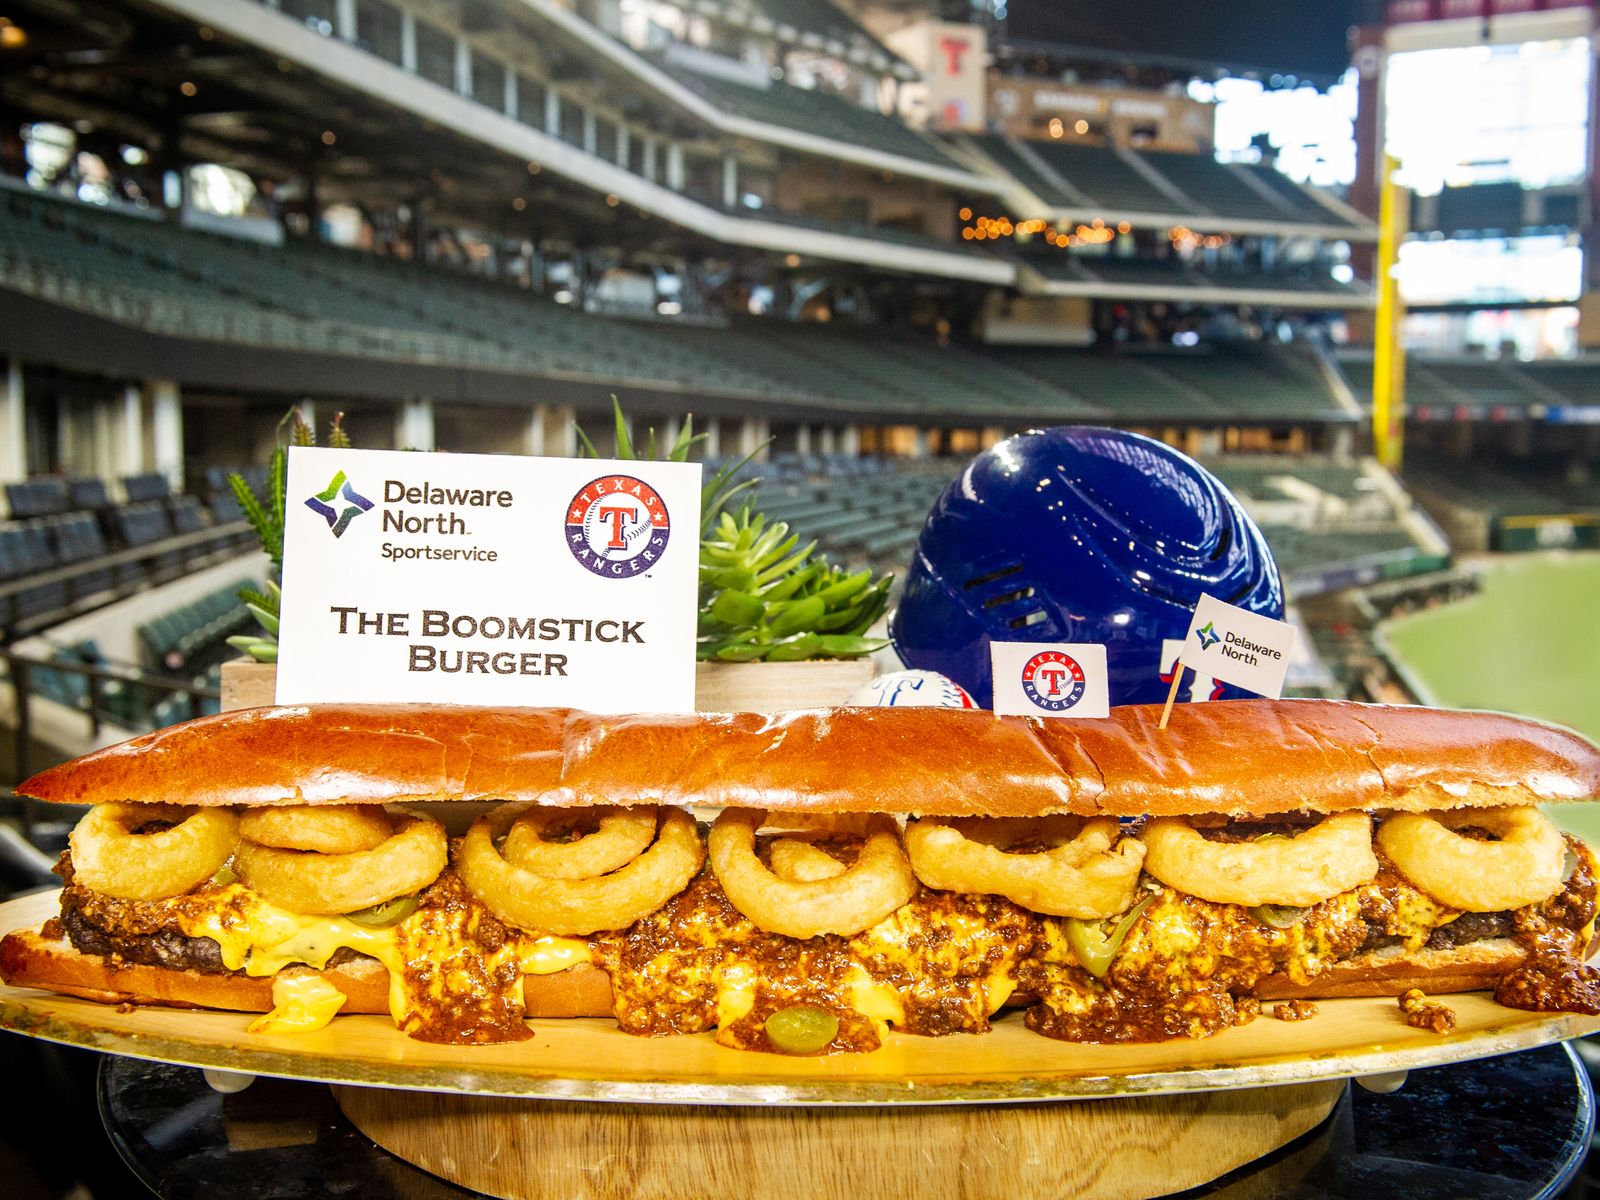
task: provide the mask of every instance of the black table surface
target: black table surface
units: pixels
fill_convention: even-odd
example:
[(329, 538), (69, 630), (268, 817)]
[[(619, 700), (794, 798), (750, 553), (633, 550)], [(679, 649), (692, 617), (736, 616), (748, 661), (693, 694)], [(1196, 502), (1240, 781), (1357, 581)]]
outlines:
[[(1588, 1195), (1586, 1184), (1576, 1177), (1594, 1129), (1593, 1094), (1585, 1067), (1568, 1047), (1553, 1046), (1495, 1059), (1413, 1072), (1400, 1091), (1382, 1096), (1352, 1086), (1327, 1121), (1286, 1148), (1184, 1197), (1278, 1200), (1376, 1200), (1388, 1196), (1430, 1200), (1505, 1200)], [(99, 1060), (94, 1091), (103, 1128), (125, 1165), (120, 1185), (107, 1168), (76, 1196), (160, 1195), (165, 1200), (308, 1200), (313, 1197), (358, 1197), (367, 1200), (444, 1200), (473, 1194), (422, 1172), (373, 1145), (342, 1116), (326, 1086), (262, 1078), (243, 1092), (224, 1096), (211, 1090), (198, 1070), (107, 1056)], [(46, 1048), (47, 1057), (67, 1053), (84, 1070), (81, 1053)], [(79, 1154), (89, 1153), (87, 1138), (80, 1138)]]

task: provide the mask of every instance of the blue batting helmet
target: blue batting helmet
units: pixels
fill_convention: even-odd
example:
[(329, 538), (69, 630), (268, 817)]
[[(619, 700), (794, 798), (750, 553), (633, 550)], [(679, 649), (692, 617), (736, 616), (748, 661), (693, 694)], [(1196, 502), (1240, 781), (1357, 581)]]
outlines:
[[(1283, 593), (1279, 572), (1263, 536), (1224, 484), (1189, 457), (1153, 439), (1115, 429), (1068, 426), (1011, 436), (972, 461), (936, 502), (920, 533), (901, 599), (889, 625), (892, 642), (908, 667), (938, 671), (955, 679), (984, 706), (992, 705), (990, 641), (1102, 642), (1107, 646), (1111, 704), (1163, 702), (1171, 674), (1163, 643), (1185, 638), (1193, 608), (1202, 592), (1273, 619), (1283, 616)], [(1209, 698), (1247, 695), (1230, 687), (1214, 687)]]

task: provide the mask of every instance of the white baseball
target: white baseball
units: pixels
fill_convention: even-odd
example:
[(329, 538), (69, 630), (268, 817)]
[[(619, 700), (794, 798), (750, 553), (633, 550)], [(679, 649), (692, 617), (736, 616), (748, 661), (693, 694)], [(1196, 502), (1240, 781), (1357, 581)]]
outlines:
[(855, 706), (977, 708), (975, 701), (959, 684), (941, 673), (925, 670), (903, 670), (879, 676), (857, 689), (850, 697), (848, 703)]

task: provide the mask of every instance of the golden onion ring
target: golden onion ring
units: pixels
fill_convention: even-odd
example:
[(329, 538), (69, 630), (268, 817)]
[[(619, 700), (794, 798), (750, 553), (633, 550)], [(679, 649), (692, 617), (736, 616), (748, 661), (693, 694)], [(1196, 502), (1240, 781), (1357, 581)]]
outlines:
[(328, 854), (347, 854), (375, 849), (394, 834), (393, 821), (381, 805), (294, 805), (251, 809), (240, 815), (240, 838), (268, 847)]
[(754, 851), (755, 834), (765, 821), (765, 811), (727, 808), (714, 822), (709, 837), (709, 852), (714, 873), (733, 906), (763, 930), (803, 939), (828, 933), (850, 936), (880, 922), (913, 897), (916, 882), (893, 821), (883, 816), (874, 819), (854, 864), (835, 877), (805, 881), (785, 880), (761, 862)]
[(809, 882), (837, 877), (847, 870), (846, 865), (810, 842), (797, 838), (780, 838), (773, 841), (769, 848), (769, 861), (773, 873), (783, 880), (790, 882)]
[[(509, 826), (501, 852), (507, 862), (533, 874), (562, 879), (583, 879), (608, 874), (637, 858), (656, 838), (657, 815), (653, 806), (629, 808), (561, 809), (529, 808)], [(598, 829), (566, 842), (546, 841), (549, 831), (598, 816)]]
[(1145, 870), (1156, 879), (1186, 894), (1217, 903), (1309, 907), (1376, 877), (1379, 865), (1372, 847), (1371, 820), (1365, 812), (1346, 812), (1324, 818), (1318, 824), (1293, 836), (1232, 843), (1207, 840), (1183, 817), (1152, 819), (1139, 834), (1146, 847)]
[(444, 826), (427, 818), (405, 818), (396, 832), (373, 850), (336, 854), (286, 850), (246, 841), (240, 843), (233, 866), (243, 883), (272, 904), (306, 915), (342, 914), (364, 909), (427, 887), (437, 878), (449, 859)]
[[(1405, 879), (1436, 900), (1452, 908), (1476, 912), (1497, 912), (1539, 903), (1555, 893), (1562, 881), (1565, 857), (1565, 840), (1550, 818), (1532, 806), (1492, 809), (1469, 809), (1438, 813), (1395, 813), (1380, 822), (1376, 842)], [(1483, 828), (1499, 840), (1483, 841), (1455, 832), (1465, 827)]]
[[(109, 803), (92, 806), (68, 837), (75, 881), (96, 892), (123, 900), (156, 900), (183, 894), (210, 878), (229, 859), (238, 844), (238, 816), (228, 808), (187, 808), (173, 805)], [(147, 833), (133, 832), (142, 826), (159, 822), (171, 823), (169, 828)]]
[(458, 851), (456, 867), (467, 887), (498, 918), (521, 929), (566, 936), (585, 935), (603, 930), (622, 929), (658, 910), (689, 883), (704, 861), (704, 851), (693, 819), (680, 809), (659, 808), (660, 825), (653, 844), (629, 863), (610, 873), (586, 879), (553, 879), (513, 865), (495, 848), (494, 839), (526, 810), (517, 808), (482, 817), (471, 826)]
[[(1119, 822), (1114, 818), (1053, 817), (1033, 819), (921, 819), (907, 823), (906, 844), (916, 876), (930, 888), (963, 893), (1001, 895), (1034, 912), (1089, 920), (1104, 919), (1125, 911), (1132, 904), (1146, 850), (1134, 837), (1120, 838)], [(1009, 853), (1004, 846), (1063, 840), (1058, 846), (1030, 853)]]

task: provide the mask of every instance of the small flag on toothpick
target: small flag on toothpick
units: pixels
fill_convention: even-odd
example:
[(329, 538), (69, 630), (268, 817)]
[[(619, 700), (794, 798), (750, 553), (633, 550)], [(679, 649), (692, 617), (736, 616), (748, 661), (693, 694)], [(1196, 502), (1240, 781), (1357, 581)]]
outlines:
[(1106, 646), (1092, 643), (991, 642), (994, 713), (1005, 715), (1103, 718), (1109, 716), (1109, 693)]
[(1266, 697), (1280, 698), (1296, 634), (1294, 627), (1287, 622), (1271, 619), (1227, 603), (1208, 595), (1202, 595), (1195, 609), (1185, 641), (1174, 670), (1173, 680), (1159, 726), (1165, 729), (1183, 670), (1187, 667)]

